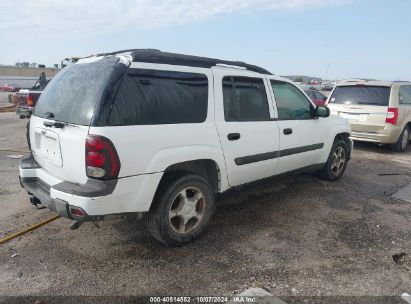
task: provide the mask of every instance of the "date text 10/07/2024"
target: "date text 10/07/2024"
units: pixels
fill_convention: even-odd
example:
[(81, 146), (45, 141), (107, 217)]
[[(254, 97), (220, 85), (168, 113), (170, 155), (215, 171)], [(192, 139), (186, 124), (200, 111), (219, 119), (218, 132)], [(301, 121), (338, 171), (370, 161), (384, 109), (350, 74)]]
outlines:
[(211, 297), (195, 296), (193, 297), (187, 296), (183, 297), (150, 297), (150, 303), (257, 303), (258, 298), (256, 297), (243, 296), (221, 297)]

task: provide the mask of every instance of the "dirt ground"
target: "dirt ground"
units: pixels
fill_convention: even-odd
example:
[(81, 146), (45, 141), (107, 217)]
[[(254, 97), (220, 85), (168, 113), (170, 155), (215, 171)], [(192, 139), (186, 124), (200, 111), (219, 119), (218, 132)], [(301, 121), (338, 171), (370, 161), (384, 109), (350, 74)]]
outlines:
[[(371, 144), (357, 143), (355, 152), (344, 177), (336, 183), (325, 182), (310, 174), (301, 175), (269, 183), (222, 200), (208, 231), (196, 242), (180, 248), (168, 248), (153, 240), (140, 222), (128, 222), (111, 225), (98, 229), (88, 222), (76, 231), (69, 230), (70, 221), (62, 218), (0, 246), (0, 295), (105, 295), (232, 295), (251, 287), (261, 287), (278, 296), (398, 296), (405, 292), (411, 293), (411, 278), (409, 257), (411, 253), (411, 207), (409, 203), (391, 198), (392, 193), (411, 183), (411, 151), (401, 154), (392, 152), (388, 147), (381, 147)], [(26, 152), (25, 135), (25, 120), (21, 120), (13, 113), (0, 113), (0, 238), (30, 225), (53, 216), (49, 210), (37, 210), (28, 203), (28, 197), (18, 183), (18, 161), (4, 157), (11, 154), (26, 154), (7, 150)], [(397, 265), (393, 259), (393, 255), (402, 253), (409, 254)]]
[(15, 108), (12, 103), (9, 102), (9, 100), (8, 95), (11, 93), (7, 92), (0, 92), (0, 113), (5, 112), (15, 112)]

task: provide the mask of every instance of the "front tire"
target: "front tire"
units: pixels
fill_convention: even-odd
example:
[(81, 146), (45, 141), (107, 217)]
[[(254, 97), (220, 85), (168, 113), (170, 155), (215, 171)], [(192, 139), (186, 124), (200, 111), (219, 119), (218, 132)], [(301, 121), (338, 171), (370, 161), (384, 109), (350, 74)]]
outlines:
[(215, 208), (214, 196), (208, 181), (201, 177), (193, 174), (188, 174), (166, 182), (161, 185), (155, 199), (153, 209), (146, 215), (146, 225), (152, 236), (159, 241), (170, 246), (180, 246), (191, 242), (200, 236), (206, 229), (214, 212)]
[(408, 127), (409, 126), (406, 126), (400, 136), (397, 142), (394, 144), (393, 149), (397, 152), (405, 152), (407, 149), (409, 145), (409, 137), (410, 131)]
[(331, 181), (336, 181), (340, 179), (344, 173), (348, 164), (349, 158), (349, 149), (347, 144), (344, 140), (340, 139), (336, 139), (334, 143), (329, 156), (327, 162), (323, 168), (320, 172), (320, 177), (326, 180)]

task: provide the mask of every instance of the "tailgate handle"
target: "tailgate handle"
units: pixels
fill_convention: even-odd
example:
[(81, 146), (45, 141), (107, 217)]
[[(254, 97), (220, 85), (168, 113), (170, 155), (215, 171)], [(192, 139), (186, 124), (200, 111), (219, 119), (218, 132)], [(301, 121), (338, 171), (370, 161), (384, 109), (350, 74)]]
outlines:
[(50, 127), (60, 128), (64, 128), (65, 124), (65, 123), (58, 122), (44, 121), (43, 124), (45, 127), (49, 127), (52, 128)]

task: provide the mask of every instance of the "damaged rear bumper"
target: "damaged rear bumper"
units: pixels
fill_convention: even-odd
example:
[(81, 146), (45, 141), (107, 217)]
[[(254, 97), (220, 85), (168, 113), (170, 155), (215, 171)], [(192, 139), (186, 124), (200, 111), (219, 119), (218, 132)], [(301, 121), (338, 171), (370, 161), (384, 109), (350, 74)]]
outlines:
[[(21, 185), (32, 195), (38, 198), (43, 205), (62, 216), (73, 220), (92, 221), (97, 221), (135, 216), (141, 213), (149, 210), (156, 188), (162, 176), (162, 173), (157, 174), (143, 175), (134, 177), (105, 181), (90, 179), (83, 185), (80, 185), (58, 179), (39, 166), (32, 155), (22, 159), (19, 169)], [(73, 212), (73, 210), (80, 210), (85, 214), (82, 216), (78, 216), (78, 212)]]

